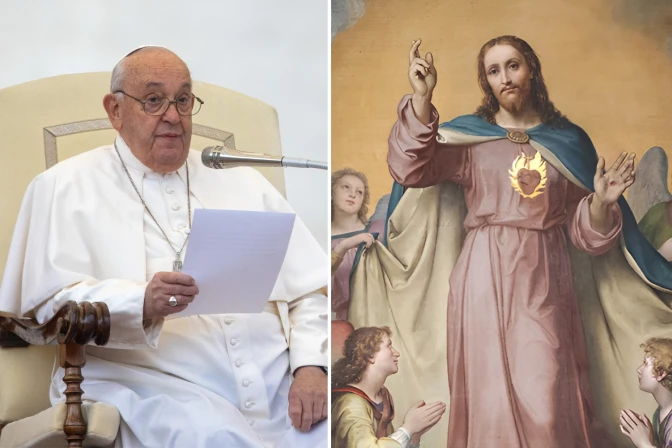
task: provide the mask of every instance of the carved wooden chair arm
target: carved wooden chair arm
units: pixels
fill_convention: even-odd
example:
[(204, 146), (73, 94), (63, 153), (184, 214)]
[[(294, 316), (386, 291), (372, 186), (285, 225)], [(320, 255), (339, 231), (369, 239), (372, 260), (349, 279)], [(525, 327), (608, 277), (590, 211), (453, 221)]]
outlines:
[(5, 317), (0, 316), (0, 347), (24, 347), (30, 345), (47, 345), (55, 341), (59, 344), (60, 356), (60, 366), (66, 370), (63, 380), (66, 385), (66, 417), (63, 426), (69, 448), (82, 447), (87, 428), (82, 411), (82, 393), (81, 384), (83, 380), (81, 369), (85, 364), (85, 346), (92, 341), (100, 347), (108, 343), (110, 332), (110, 314), (107, 305), (101, 302), (90, 303), (69, 301), (47, 322), (40, 325), (30, 320)]

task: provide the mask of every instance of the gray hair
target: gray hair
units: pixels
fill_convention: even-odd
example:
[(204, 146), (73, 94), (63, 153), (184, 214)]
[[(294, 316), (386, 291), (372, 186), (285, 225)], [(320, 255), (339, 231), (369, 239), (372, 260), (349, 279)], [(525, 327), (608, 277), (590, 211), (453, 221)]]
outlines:
[[(123, 89), (126, 72), (126, 62), (129, 56), (130, 56), (149, 49), (172, 52), (165, 47), (153, 45), (145, 45), (147, 46), (142, 46), (133, 50), (124, 56), (115, 66), (112, 71), (110, 89), (111, 92), (116, 92)], [(118, 93), (118, 96), (123, 94)]]
[[(110, 91), (113, 93), (120, 91), (118, 90), (123, 90), (123, 83), (125, 75), (125, 66), (124, 61), (125, 63), (126, 57), (116, 64), (112, 72), (111, 78), (111, 82)], [(120, 95), (119, 93), (116, 94)]]

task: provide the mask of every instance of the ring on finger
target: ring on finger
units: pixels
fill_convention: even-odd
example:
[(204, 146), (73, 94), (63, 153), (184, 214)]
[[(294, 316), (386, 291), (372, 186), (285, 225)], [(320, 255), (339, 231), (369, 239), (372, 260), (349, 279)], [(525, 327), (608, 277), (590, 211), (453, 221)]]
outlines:
[(174, 307), (178, 305), (178, 302), (176, 297), (175, 296), (171, 296), (169, 299), (168, 304), (169, 306)]

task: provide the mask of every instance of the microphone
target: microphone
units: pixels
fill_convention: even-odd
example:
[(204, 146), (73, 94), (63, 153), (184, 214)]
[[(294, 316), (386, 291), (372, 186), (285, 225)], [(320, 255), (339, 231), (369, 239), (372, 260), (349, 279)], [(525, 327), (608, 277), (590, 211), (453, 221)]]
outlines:
[(202, 161), (205, 166), (216, 169), (222, 169), (242, 166), (259, 167), (284, 167), (315, 168), (324, 170), (328, 170), (328, 164), (325, 162), (319, 162), (306, 159), (290, 158), (279, 155), (245, 152), (222, 146), (215, 146), (213, 147), (206, 147), (202, 152)]

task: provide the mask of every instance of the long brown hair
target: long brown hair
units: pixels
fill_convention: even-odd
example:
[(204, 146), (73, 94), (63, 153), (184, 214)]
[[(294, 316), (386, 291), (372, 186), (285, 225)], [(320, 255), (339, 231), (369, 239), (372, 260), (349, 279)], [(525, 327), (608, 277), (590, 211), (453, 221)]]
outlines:
[(334, 212), (333, 197), (337, 182), (343, 177), (350, 175), (356, 177), (362, 181), (364, 185), (364, 195), (361, 207), (358, 213), (358, 217), (361, 222), (366, 225), (367, 221), (368, 206), (370, 199), (370, 191), (368, 181), (364, 174), (351, 168), (345, 168), (332, 173), (331, 180), (331, 190), (332, 194), (331, 207), (332, 222), (333, 220)]
[(356, 330), (349, 335), (344, 344), (344, 357), (338, 360), (334, 365), (332, 371), (332, 384), (333, 388), (341, 387), (351, 383), (356, 383), (360, 382), (370, 360), (379, 351), (385, 335), (390, 337), (392, 333), (389, 327), (363, 327)]
[(492, 124), (496, 124), (495, 115), (500, 106), (488, 82), (484, 61), (485, 54), (493, 47), (497, 45), (509, 45), (515, 48), (523, 57), (531, 73), (531, 99), (534, 110), (538, 113), (543, 123), (558, 127), (562, 127), (568, 120), (558, 111), (550, 100), (547, 88), (543, 78), (540, 60), (535, 52), (527, 42), (515, 36), (505, 35), (490, 39), (481, 49), (477, 58), (478, 70), (478, 80), (480, 88), (484, 95), (481, 105), (477, 108), (475, 114)]

